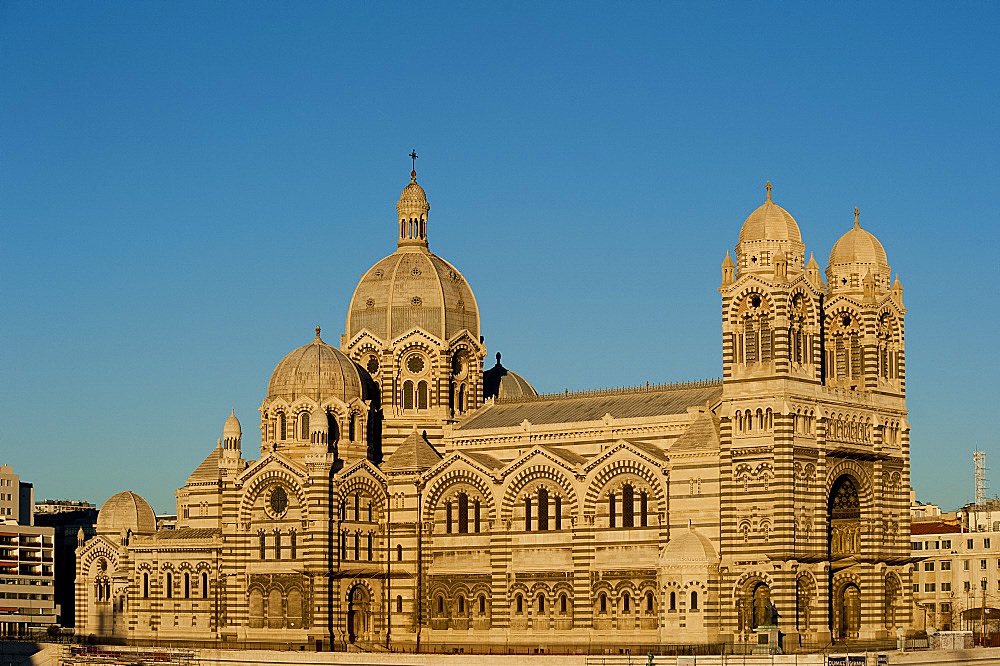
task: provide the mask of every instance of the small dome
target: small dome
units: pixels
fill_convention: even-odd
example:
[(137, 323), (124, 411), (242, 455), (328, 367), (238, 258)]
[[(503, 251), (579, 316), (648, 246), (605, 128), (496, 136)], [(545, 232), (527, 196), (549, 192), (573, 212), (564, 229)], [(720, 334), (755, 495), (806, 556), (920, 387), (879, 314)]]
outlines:
[(873, 264), (880, 267), (888, 266), (886, 253), (882, 245), (875, 236), (860, 226), (859, 219), (859, 211), (856, 210), (854, 226), (837, 241), (831, 251), (829, 262), (830, 265), (857, 263), (864, 264)]
[(718, 553), (710, 540), (689, 524), (688, 530), (677, 530), (664, 549), (659, 558), (661, 562), (678, 564), (683, 563), (715, 563), (719, 561)]
[(401, 193), (400, 198), (397, 204), (397, 211), (400, 215), (414, 212), (425, 213), (429, 211), (429, 206), (424, 189), (415, 181), (415, 172), (411, 172), (411, 182), (404, 187)]
[(223, 430), (223, 439), (241, 439), (241, 426), (233, 408), (231, 415), (226, 419)]
[(310, 343), (292, 351), (279, 362), (272, 374), (268, 387), (267, 399), (280, 398), (292, 401), (303, 395), (319, 402), (334, 396), (345, 403), (355, 398), (367, 398), (365, 388), (370, 381), (365, 379), (364, 370), (336, 348), (332, 347), (321, 340), (318, 325), (315, 339)]
[(771, 198), (771, 185), (768, 181), (766, 201), (748, 216), (742, 226), (739, 237), (739, 242), (770, 240), (792, 241), (798, 243), (802, 242), (800, 230), (794, 218), (784, 209), (773, 202)]
[(497, 361), (496, 366), (483, 372), (483, 399), (495, 398), (501, 400), (537, 396), (537, 392), (530, 383), (518, 374), (502, 366), (500, 362), (501, 355), (498, 351), (496, 355)]
[(131, 491), (123, 491), (114, 495), (106, 501), (100, 510), (98, 516), (96, 529), (99, 534), (118, 534), (129, 529), (134, 533), (152, 533), (156, 531), (156, 520), (154, 511), (148, 503), (139, 495)]

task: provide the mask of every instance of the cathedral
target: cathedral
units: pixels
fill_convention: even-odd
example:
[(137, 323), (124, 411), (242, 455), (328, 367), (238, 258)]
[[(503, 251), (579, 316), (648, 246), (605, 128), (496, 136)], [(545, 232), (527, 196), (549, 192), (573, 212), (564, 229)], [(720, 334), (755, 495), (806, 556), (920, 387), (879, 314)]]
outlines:
[(77, 549), (76, 633), (164, 643), (200, 641), (238, 647), (279, 643), (311, 650), (387, 647), (406, 650), (589, 649), (605, 645), (712, 644), (783, 641), (806, 644), (893, 637), (910, 623), (909, 434), (906, 404), (903, 290), (878, 239), (860, 225), (859, 214), (831, 251), (825, 274), (805, 246), (794, 217), (773, 201), (769, 182), (764, 202), (747, 217), (721, 267), (721, 379), (540, 395), (526, 378), (487, 357), (475, 295), (460, 270), (428, 249), (429, 202), (413, 171), (396, 205), (396, 250), (366, 270), (349, 301), (344, 332), (335, 344), (321, 331), (277, 362), (259, 410), (259, 451), (245, 456), (241, 422), (229, 414), (217, 443), (176, 492), (177, 528), (158, 529), (151, 505), (131, 490), (115, 494), (101, 508), (95, 535)]

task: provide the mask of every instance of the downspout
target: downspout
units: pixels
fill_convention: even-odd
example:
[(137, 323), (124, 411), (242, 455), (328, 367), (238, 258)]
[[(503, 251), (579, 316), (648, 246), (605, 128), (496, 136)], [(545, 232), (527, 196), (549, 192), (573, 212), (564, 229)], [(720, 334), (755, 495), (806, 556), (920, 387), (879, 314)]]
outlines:
[(417, 536), (418, 540), (417, 545), (417, 605), (416, 638), (415, 653), (420, 653), (420, 642), (423, 620), (422, 606), (423, 596), (422, 563), (422, 490), (423, 484), (418, 477), (415, 481), (415, 487), (417, 491)]

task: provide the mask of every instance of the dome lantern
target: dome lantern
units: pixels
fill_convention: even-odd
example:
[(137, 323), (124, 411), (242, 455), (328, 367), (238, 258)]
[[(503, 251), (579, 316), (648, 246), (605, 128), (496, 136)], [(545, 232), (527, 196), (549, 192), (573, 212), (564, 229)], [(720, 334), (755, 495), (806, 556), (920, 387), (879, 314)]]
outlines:
[(424, 190), (416, 181), (415, 161), (418, 157), (414, 149), (410, 155), (413, 162), (413, 168), (410, 174), (411, 180), (403, 189), (396, 206), (399, 224), (398, 247), (408, 246), (428, 248), (427, 233), (427, 215), (429, 211), (429, 204)]

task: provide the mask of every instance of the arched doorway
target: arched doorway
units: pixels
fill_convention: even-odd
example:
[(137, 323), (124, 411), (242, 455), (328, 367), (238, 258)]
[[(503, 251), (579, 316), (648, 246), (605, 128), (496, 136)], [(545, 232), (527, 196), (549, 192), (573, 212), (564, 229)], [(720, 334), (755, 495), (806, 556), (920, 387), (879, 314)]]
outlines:
[(850, 582), (839, 587), (836, 595), (834, 607), (834, 616), (835, 638), (840, 639), (858, 638), (861, 622), (861, 596), (860, 589), (857, 584)]
[(837, 559), (860, 552), (861, 546), (861, 516), (859, 495), (856, 483), (849, 475), (843, 475), (837, 479), (831, 490), (828, 504), (829, 534), (828, 548), (831, 559)]
[(348, 597), (347, 629), (348, 641), (353, 644), (357, 639), (366, 640), (369, 631), (370, 615), (370, 598), (368, 592), (364, 587), (355, 585), (351, 590)]

